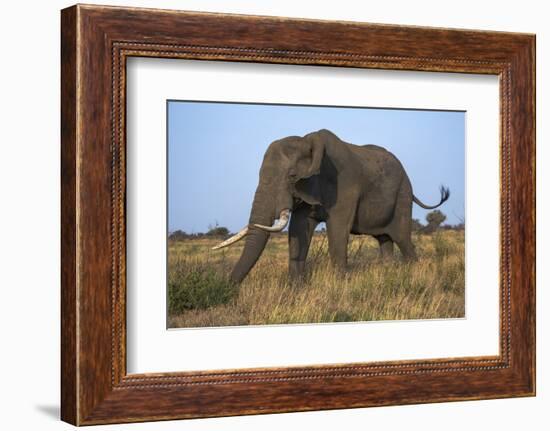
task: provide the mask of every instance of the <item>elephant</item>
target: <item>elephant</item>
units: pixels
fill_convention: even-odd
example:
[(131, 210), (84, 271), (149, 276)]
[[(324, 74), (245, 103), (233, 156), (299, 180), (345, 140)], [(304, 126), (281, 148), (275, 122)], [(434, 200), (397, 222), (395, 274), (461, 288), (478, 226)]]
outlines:
[(281, 232), (290, 223), (288, 228), (289, 260), (289, 275), (292, 280), (304, 276), (307, 253), (316, 227), (321, 222), (325, 222), (330, 260), (338, 268), (346, 268), (349, 234), (372, 236), (378, 240), (381, 257), (387, 257), (393, 254), (394, 242), (398, 246), (405, 260), (416, 260), (416, 253), (411, 240), (412, 202), (426, 209), (437, 208), (450, 198), (450, 189), (440, 186), (441, 199), (437, 205), (429, 206), (421, 202), (413, 193), (411, 183), (404, 168), (396, 156), (382, 147), (374, 145), (356, 145), (345, 142), (329, 130), (324, 129), (302, 136), (290, 136), (272, 142), (266, 150), (259, 174), (259, 181), (254, 197), (248, 225), (231, 237), (212, 248), (221, 249), (245, 238), (243, 251), (230, 276), (231, 281), (241, 283), (260, 257), (272, 232)]

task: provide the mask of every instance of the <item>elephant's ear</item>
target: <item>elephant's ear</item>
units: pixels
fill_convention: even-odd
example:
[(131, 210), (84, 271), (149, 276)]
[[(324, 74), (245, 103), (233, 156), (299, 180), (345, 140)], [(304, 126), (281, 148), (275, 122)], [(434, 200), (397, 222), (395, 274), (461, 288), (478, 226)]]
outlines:
[(322, 160), (325, 152), (325, 143), (331, 134), (332, 135), (329, 131), (323, 129), (316, 132), (306, 135), (305, 138), (310, 144), (311, 148), (311, 162), (308, 170), (302, 178), (307, 178), (311, 176), (316, 175), (320, 173)]
[(326, 142), (333, 134), (325, 129), (309, 134), (304, 137), (310, 146), (310, 154), (308, 166), (299, 174), (299, 178), (295, 184), (295, 192), (297, 196), (305, 202), (311, 205), (322, 205), (321, 184), (321, 167), (325, 151), (325, 146)]
[(320, 175), (314, 175), (307, 178), (303, 178), (299, 180), (295, 184), (295, 195), (305, 202), (311, 205), (322, 205), (322, 200), (320, 179)]

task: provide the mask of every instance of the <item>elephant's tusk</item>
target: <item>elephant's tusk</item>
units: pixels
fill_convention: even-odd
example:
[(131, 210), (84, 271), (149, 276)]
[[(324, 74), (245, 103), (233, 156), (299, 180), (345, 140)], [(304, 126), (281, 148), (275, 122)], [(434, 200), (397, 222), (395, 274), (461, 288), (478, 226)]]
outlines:
[(265, 231), (272, 232), (279, 232), (283, 230), (287, 225), (289, 221), (290, 211), (289, 209), (285, 209), (280, 212), (279, 220), (272, 226), (266, 226), (258, 224), (254, 224), (254, 226), (259, 228)]
[(212, 250), (215, 250), (223, 248), (228, 246), (240, 240), (245, 236), (247, 235), (249, 228), (247, 226), (240, 231), (236, 234), (224, 241), (213, 247), (212, 246)]

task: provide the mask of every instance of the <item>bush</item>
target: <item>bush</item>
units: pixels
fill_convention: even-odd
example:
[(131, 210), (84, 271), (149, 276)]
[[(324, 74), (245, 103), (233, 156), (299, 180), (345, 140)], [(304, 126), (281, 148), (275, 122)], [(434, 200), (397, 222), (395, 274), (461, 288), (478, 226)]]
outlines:
[(343, 310), (339, 310), (334, 313), (332, 317), (332, 322), (349, 322), (355, 320), (353, 316), (348, 312)]
[(421, 230), (421, 233), (427, 234), (431, 234), (435, 232), (446, 219), (446, 215), (442, 213), (442, 212), (438, 210), (434, 210), (426, 215), (426, 220), (429, 224)]
[(168, 306), (170, 315), (179, 314), (187, 310), (207, 309), (211, 307), (228, 303), (235, 297), (238, 292), (238, 286), (230, 281), (227, 277), (223, 276), (215, 271), (209, 266), (198, 264), (190, 264), (186, 262), (180, 262), (176, 267), (170, 271), (168, 283)]
[(170, 233), (168, 237), (170, 240), (179, 241), (187, 239), (189, 236), (187, 233), (181, 230), (177, 230), (171, 233)]
[(444, 214), (439, 210), (436, 210), (432, 211), (426, 215), (426, 221), (427, 221), (429, 225), (434, 225), (438, 226), (446, 220), (446, 215)]
[(225, 227), (221, 226), (216, 226), (214, 227), (209, 229), (209, 230), (206, 234), (207, 236), (220, 237), (224, 237), (228, 235), (229, 234), (229, 230)]

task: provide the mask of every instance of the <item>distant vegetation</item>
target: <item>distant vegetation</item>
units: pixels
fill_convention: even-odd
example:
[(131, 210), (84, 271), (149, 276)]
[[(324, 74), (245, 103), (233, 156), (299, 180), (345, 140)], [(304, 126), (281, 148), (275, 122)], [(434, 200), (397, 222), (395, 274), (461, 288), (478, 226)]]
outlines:
[(412, 228), (413, 232), (417, 232), (423, 234), (432, 234), (439, 230), (464, 230), (465, 225), (463, 219), (457, 225), (443, 224), (443, 222), (447, 219), (446, 215), (439, 210), (435, 210), (430, 212), (426, 215), (426, 220), (427, 224), (423, 225), (418, 219), (412, 219)]
[(350, 236), (348, 268), (345, 273), (336, 272), (329, 263), (326, 232), (318, 231), (314, 236), (308, 258), (308, 275), (303, 281), (290, 283), (287, 277), (288, 243), (286, 233), (272, 235), (265, 251), (249, 275), (239, 287), (231, 283), (228, 277), (243, 248), (243, 241), (221, 251), (211, 251), (211, 247), (230, 234), (228, 229), (216, 224), (205, 233), (188, 234), (181, 231), (171, 232), (168, 244), (168, 310), (170, 327), (188, 327), (355, 321), (444, 318), (464, 317), (464, 223), (453, 226), (443, 225), (446, 216), (438, 211), (433, 211), (426, 216), (426, 226), (415, 220), (413, 238), (419, 260), (412, 263), (402, 263), (397, 246), (394, 259), (380, 261), (377, 241), (368, 236)]
[[(464, 220), (455, 225), (443, 224), (447, 216), (438, 210), (434, 210), (426, 215), (426, 225), (422, 224), (418, 219), (412, 219), (412, 231), (424, 234), (431, 234), (439, 230), (464, 230)], [(234, 234), (227, 228), (221, 225), (220, 227), (217, 222), (213, 226), (209, 225), (207, 232), (188, 233), (182, 230), (177, 230), (170, 232), (168, 236), (169, 240), (174, 241), (205, 238), (217, 238), (221, 239), (226, 238)], [(325, 232), (326, 228), (324, 226), (319, 229), (319, 232)], [(287, 235), (284, 231), (282, 234)], [(276, 234), (272, 234), (273, 236), (277, 236)]]
[(230, 232), (226, 227), (220, 226), (217, 223), (213, 226), (209, 226), (207, 233), (194, 233), (190, 234), (185, 232), (186, 231), (178, 230), (174, 231), (169, 234), (168, 238), (173, 241), (203, 238), (203, 237), (210, 238), (216, 237), (217, 238), (221, 238), (230, 236)]

